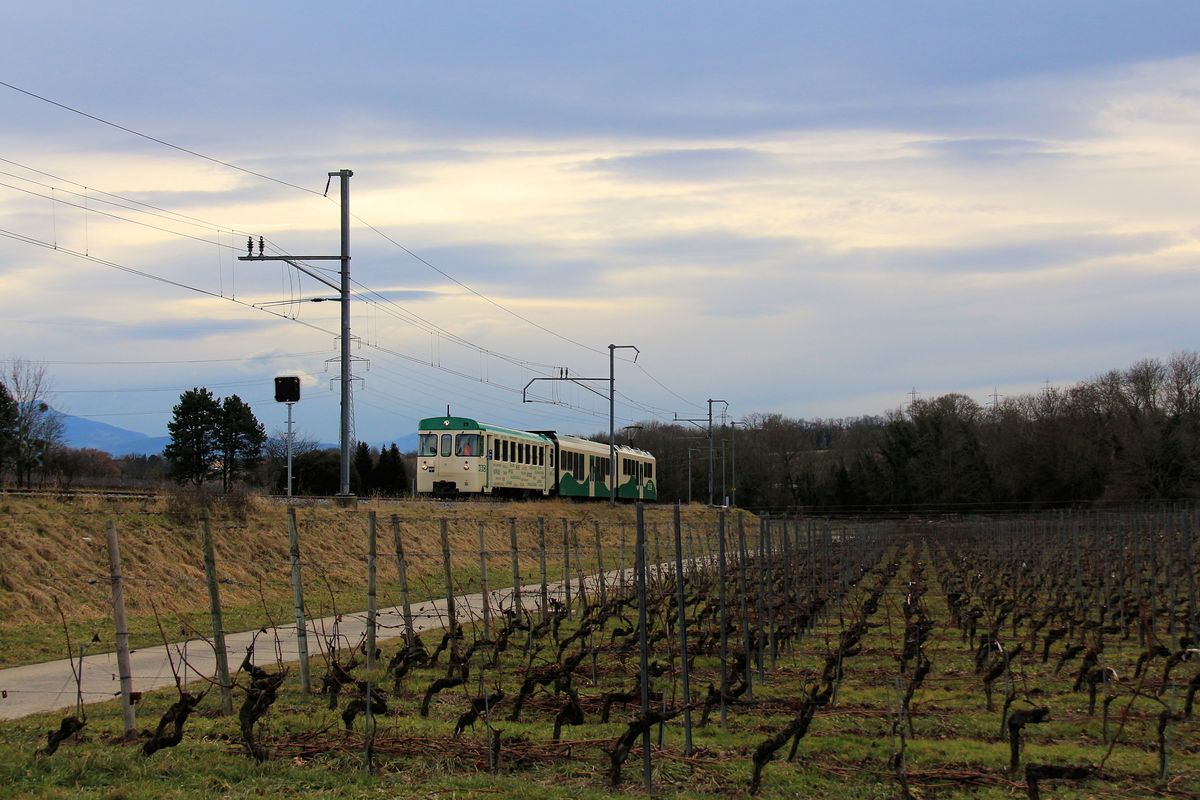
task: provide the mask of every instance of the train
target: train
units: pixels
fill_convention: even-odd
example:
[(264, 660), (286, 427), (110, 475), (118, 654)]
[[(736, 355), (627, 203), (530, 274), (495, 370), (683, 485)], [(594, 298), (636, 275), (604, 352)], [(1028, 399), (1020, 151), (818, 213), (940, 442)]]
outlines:
[(609, 445), (551, 431), (525, 431), (449, 415), (422, 419), (418, 427), (416, 493), (446, 498), (480, 496), (512, 498), (554, 497), (586, 499), (611, 499), (615, 488), (617, 499), (628, 501), (657, 501), (655, 457), (648, 452), (628, 446), (616, 446), (618, 474), (614, 476)]

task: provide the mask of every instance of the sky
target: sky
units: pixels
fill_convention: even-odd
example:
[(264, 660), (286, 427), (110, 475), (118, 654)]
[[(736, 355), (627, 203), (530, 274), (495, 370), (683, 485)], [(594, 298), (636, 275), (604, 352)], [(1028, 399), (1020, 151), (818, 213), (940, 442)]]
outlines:
[(271, 255), (339, 254), (338, 179), (323, 197), (329, 172), (351, 169), (355, 436), (374, 445), (396, 440), (447, 409), (491, 423), (588, 435), (609, 427), (606, 382), (529, 381), (544, 377), (608, 378), (608, 344), (637, 346), (616, 351), (617, 426), (706, 416), (710, 398), (734, 420), (768, 412), (809, 419), (884, 414), (917, 397), (961, 391), (983, 404), (1195, 348), (1195, 300), (1200, 291), (1200, 7), (1193, 2), (673, 2), (206, 3), (51, 3), (8, 3), (0, 83), (0, 357), (43, 363), (62, 412), (160, 436), (182, 391), (197, 385), (247, 401), (270, 432), (282, 430), (287, 411), (273, 402), (273, 376), (302, 376), (297, 432), (327, 443), (338, 438), (338, 308), (327, 288), (279, 262), (240, 262), (247, 236), (264, 237)]

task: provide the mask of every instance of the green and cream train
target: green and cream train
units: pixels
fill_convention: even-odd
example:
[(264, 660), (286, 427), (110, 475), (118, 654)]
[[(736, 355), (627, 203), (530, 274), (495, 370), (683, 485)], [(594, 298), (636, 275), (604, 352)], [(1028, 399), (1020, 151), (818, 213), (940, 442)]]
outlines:
[[(479, 422), (465, 417), (447, 416), (422, 419), (418, 427), (417, 493), (446, 497), (485, 495), (504, 497), (559, 496), (569, 498), (611, 498), (614, 482), (609, 445), (549, 431), (523, 431)], [(615, 482), (618, 499), (656, 501), (655, 456), (633, 447), (617, 446), (616, 455), (619, 467)]]

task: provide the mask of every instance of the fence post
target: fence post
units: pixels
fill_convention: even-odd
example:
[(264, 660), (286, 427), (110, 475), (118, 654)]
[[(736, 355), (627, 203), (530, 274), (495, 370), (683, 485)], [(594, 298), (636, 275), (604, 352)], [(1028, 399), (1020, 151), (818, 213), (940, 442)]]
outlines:
[(509, 517), (510, 546), (513, 580), (512, 608), (519, 618), (523, 611), (521, 600), (521, 576), (518, 558), (516, 518)]
[[(375, 667), (375, 659), (377, 627), (377, 589), (376, 558), (377, 554), (376, 535), (377, 518), (375, 510), (370, 510), (368, 514), (367, 595), (368, 604), (367, 613), (367, 659), (366, 666), (369, 671)], [(368, 692), (367, 703), (369, 709), (370, 697)]]
[(398, 515), (392, 514), (391, 518), (394, 552), (400, 585), (402, 604), (402, 608), (406, 647), (410, 647), (414, 644), (415, 638), (407, 575), (407, 564), (402, 542)]
[(220, 686), (222, 711), (225, 715), (232, 714), (232, 689), (229, 672), (215, 564), (214, 548), (210, 530), (209, 518), (206, 510), (202, 510), (200, 519), (206, 576), (210, 601), (213, 638), (217, 669), (217, 679)]
[(126, 741), (131, 741), (137, 736), (135, 712), (132, 701), (132, 679), (128, 638), (117, 530), (114, 522), (109, 521), (107, 528), (108, 546), (116, 641), (122, 712), (124, 729), (123, 736)]
[(481, 520), (478, 524), (479, 549), (481, 576), (481, 597), (484, 637), (484, 641), (491, 641), (491, 625), (489, 591), (487, 572), (487, 552), (485, 546), (485, 525)]
[(443, 561), (446, 592), (446, 604), (448, 623), (450, 650), (452, 660), (457, 659), (458, 653), (458, 645), (456, 608), (455, 603), (448, 537), (448, 522), (446, 518), (440, 518), (440, 533)]
[(299, 662), (300, 681), (303, 693), (311, 692), (311, 678), (308, 654), (307, 623), (304, 607), (299, 544), (295, 507), (288, 507), (289, 552), (291, 563), (291, 577), (296, 625), (296, 637)]
[(688, 652), (686, 628), (687, 618), (685, 606), (684, 571), (683, 548), (681, 534), (680, 506), (677, 500), (674, 509), (674, 536), (675, 550), (676, 594), (678, 610), (678, 621), (680, 656), (684, 707), (685, 755), (691, 755), (693, 749), (692, 740), (691, 702), (688, 659)]

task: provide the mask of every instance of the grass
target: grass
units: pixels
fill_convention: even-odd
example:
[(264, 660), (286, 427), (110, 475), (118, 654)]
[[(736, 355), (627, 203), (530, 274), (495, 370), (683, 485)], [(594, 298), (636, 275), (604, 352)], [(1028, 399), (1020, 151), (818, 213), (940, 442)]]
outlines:
[[(249, 759), (239, 743), (236, 719), (214, 716), (215, 697), (209, 697), (189, 723), (181, 746), (145, 758), (136, 746), (117, 742), (122, 719), (116, 702), (89, 707), (85, 733), (49, 757), (33, 755), (59, 720), (47, 714), (9, 723), (0, 735), (0, 797), (141, 798), (237, 798), (492, 797), (559, 798), (642, 797), (639, 748), (631, 754), (619, 793), (607, 788), (608, 748), (632, 718), (633, 707), (616, 709), (611, 723), (599, 724), (597, 709), (602, 692), (631, 688), (637, 659), (604, 652), (594, 683), (587, 660), (575, 678), (588, 719), (583, 726), (565, 729), (561, 746), (550, 745), (552, 718), (560, 703), (542, 692), (528, 703), (519, 723), (506, 718), (523, 673), (518, 661), (523, 639), (518, 634), (503, 669), (483, 676), (487, 689), (500, 679), (509, 697), (492, 721), (502, 732), (504, 768), (498, 776), (488, 773), (483, 723), (452, 739), (454, 723), (479, 683), (438, 694), (427, 720), (416, 713), (426, 686), (446, 668), (421, 668), (379, 721), (373, 772), (365, 771), (362, 731), (344, 732), (338, 712), (326, 709), (324, 699), (300, 693), (293, 672), (258, 732), (274, 753), (264, 765)], [(765, 769), (760, 797), (894, 798), (900, 792), (889, 762), (894, 750), (890, 719), (902, 618), (897, 605), (908, 580), (909, 561), (902, 558), (859, 654), (847, 659), (837, 703), (819, 711), (792, 764), (785, 761), (787, 746)], [(999, 711), (988, 712), (969, 646), (960, 641), (930, 568), (926, 601), (936, 628), (926, 651), (934, 668), (911, 704), (915, 735), (907, 741), (906, 762), (914, 798), (1008, 798), (1025, 796), (1022, 777), (1008, 775), (1009, 746), (999, 738)], [(780, 652), (765, 684), (754, 686), (755, 702), (730, 708), (728, 729), (722, 729), (716, 712), (706, 728), (694, 730), (695, 756), (684, 757), (681, 720), (666, 725), (663, 747), (654, 754), (654, 796), (675, 798), (747, 797), (754, 748), (788, 722), (803, 685), (812, 685), (839, 630), (837, 604), (814, 631)], [(1200, 792), (1200, 723), (1193, 719), (1174, 724), (1170, 785), (1157, 785), (1158, 757), (1154, 744), (1155, 703), (1138, 700), (1106, 765), (1106, 780), (1052, 783), (1042, 788), (1046, 798), (1193, 796)], [(1020, 688), (1030, 687), (1033, 701), (1052, 707), (1050, 721), (1026, 728), (1022, 763), (1096, 764), (1105, 754), (1100, 717), (1086, 714), (1086, 695), (1070, 692), (1074, 675), (1028, 653), (1015, 671)], [(175, 697), (172, 691), (146, 695), (138, 707), (139, 728), (150, 728)], [(1105, 657), (1122, 674), (1131, 674), (1139, 649), (1134, 641), (1112, 641)], [(718, 678), (716, 658), (698, 657), (691, 685), (697, 695)], [(1112, 731), (1129, 701), (1126, 694), (1113, 705)], [(839, 606), (851, 617), (861, 589)], [(675, 690), (668, 675), (657, 683), (669, 698)], [(654, 657), (667, 662), (669, 654), (662, 644)], [(1194, 675), (1190, 664), (1176, 678)], [(1005, 690), (997, 685), (997, 708)]]

